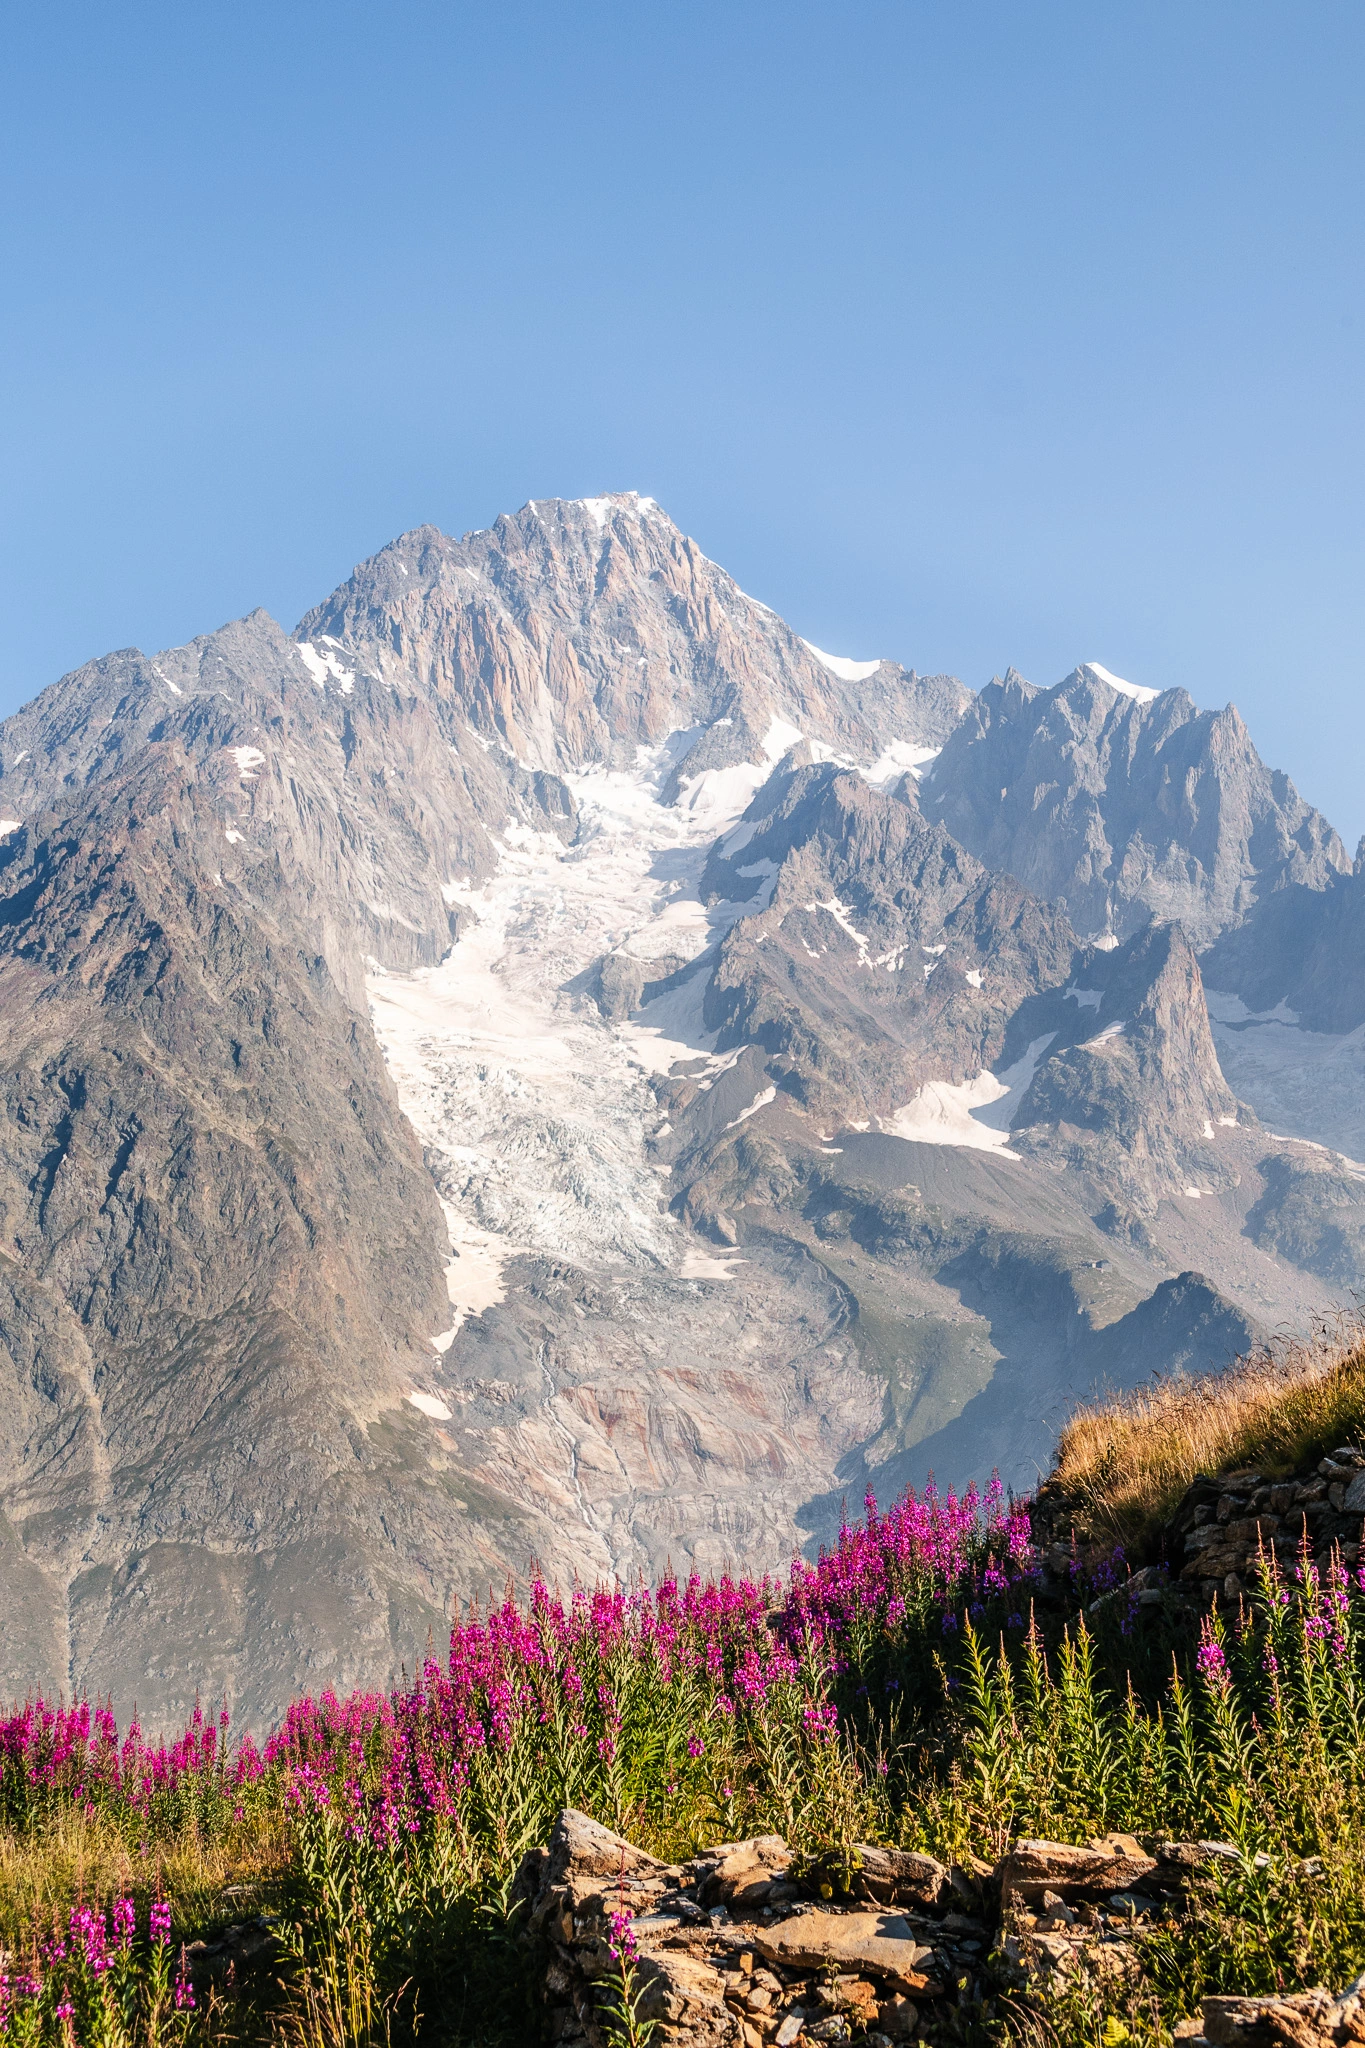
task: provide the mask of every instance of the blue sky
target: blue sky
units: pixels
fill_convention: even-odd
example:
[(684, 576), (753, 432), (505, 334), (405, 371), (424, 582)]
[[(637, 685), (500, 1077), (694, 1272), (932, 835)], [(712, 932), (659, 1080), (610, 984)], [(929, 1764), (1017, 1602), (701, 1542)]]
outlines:
[(831, 651), (954, 670), (975, 686), (1012, 661), (1036, 682), (1056, 682), (1079, 658), (1243, 712), (1261, 749), (1354, 841), (1365, 828), (1362, 501), (1365, 10), (1353, 4), (913, 4), (606, 4), (306, 3), (22, 7), (11, 0), (0, 84), (0, 353), (5, 596), (0, 712), (86, 657), (118, 645), (170, 645), (262, 603), (287, 625), (395, 532), (428, 519), (458, 533), (535, 497), (634, 487), (651, 494), (750, 590)]

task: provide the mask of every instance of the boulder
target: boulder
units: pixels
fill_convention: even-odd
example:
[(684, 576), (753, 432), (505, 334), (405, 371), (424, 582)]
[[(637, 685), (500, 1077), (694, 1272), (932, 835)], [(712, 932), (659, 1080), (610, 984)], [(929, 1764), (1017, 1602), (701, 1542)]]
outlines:
[(938, 1904), (949, 1881), (948, 1870), (932, 1856), (859, 1844), (857, 1852), (861, 1860), (857, 1883), (858, 1889), (885, 1903), (913, 1903), (931, 1906)]
[(899, 1915), (877, 1912), (832, 1913), (819, 1911), (801, 1914), (772, 1927), (755, 1931), (754, 1946), (768, 1961), (787, 1967), (826, 1968), (832, 1964), (849, 1971), (867, 1971), (889, 1979), (901, 1990), (913, 1995), (932, 1997), (941, 1989), (918, 1968), (933, 1952), (915, 1940), (907, 1921)]
[(1211, 1996), (1202, 2000), (1203, 2036), (1216, 2048), (1350, 2048), (1365, 2042), (1365, 1975), (1360, 1976), (1337, 1998), (1330, 1991), (1318, 1988), (1303, 1992), (1253, 1996)]
[(1133, 1887), (1157, 1868), (1156, 1858), (1147, 1854), (1134, 1836), (1111, 1833), (1081, 1846), (1025, 1838), (1017, 1841), (1014, 1848), (994, 1869), (1005, 1900), (1039, 1901), (1049, 1889), (1063, 1897), (1108, 1894)]
[(782, 1886), (782, 1881), (793, 1860), (793, 1852), (781, 1836), (770, 1835), (719, 1846), (696, 1860), (699, 1898), (704, 1905), (725, 1904), (759, 1905), (773, 1899), (775, 1886), (780, 1888), (778, 1896), (795, 1896), (795, 1889)]

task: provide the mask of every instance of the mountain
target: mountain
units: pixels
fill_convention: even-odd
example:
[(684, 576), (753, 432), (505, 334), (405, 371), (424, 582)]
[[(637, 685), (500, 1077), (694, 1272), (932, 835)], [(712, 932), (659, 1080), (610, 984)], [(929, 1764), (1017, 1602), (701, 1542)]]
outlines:
[(1288, 777), (1264, 767), (1235, 708), (1199, 712), (1184, 690), (1141, 691), (1094, 664), (1082, 664), (1053, 689), (1039, 690), (1011, 671), (982, 690), (945, 746), (924, 796), (925, 808), (986, 865), (1006, 869), (1037, 894), (1064, 903), (1077, 928), (1098, 939), (1128, 936), (1150, 919), (1179, 920), (1196, 946), (1206, 945), (1259, 901), (1295, 883), (1319, 891), (1351, 865), (1329, 823), (1299, 797)]
[(456, 706), (477, 732), (533, 766), (575, 768), (600, 760), (628, 763), (633, 748), (684, 733), (690, 743), (673, 757), (689, 776), (780, 752), (799, 729), (832, 748), (871, 760), (908, 742), (915, 749), (942, 743), (970, 697), (951, 677), (921, 678), (890, 662), (830, 663), (705, 556), (650, 499), (627, 493), (574, 502), (534, 500), (518, 514), (457, 542), (426, 526), (393, 542), (303, 620), (299, 631), (306, 646), (341, 648), (380, 677), (417, 681), (432, 700)]
[[(1282, 902), (1309, 904), (1324, 963), (1349, 931), (1353, 883), (1331, 830), (1260, 764), (1234, 715), (1198, 713), (1178, 692), (1147, 699), (1093, 667), (1046, 693), (1009, 678), (975, 697), (954, 679), (820, 653), (742, 591), (647, 498), (539, 501), (458, 542), (422, 527), (362, 565), (289, 636), (261, 612), (151, 660), (130, 649), (75, 670), (0, 727), (0, 965), (4, 1116), (0, 1153), (0, 1686), (95, 1689), (158, 1719), (218, 1691), (260, 1725), (299, 1687), (387, 1678), (462, 1601), (538, 1563), (559, 1580), (737, 1561), (779, 1568), (865, 1485), (1002, 1474), (1029, 1482), (1076, 1398), (1180, 1364), (1203, 1369), (1347, 1296), (1365, 1277), (1365, 1223), (1353, 1164), (1266, 1129), (1224, 1054), (1239, 938)], [(983, 796), (1005, 750), (1017, 794), (1007, 856)], [(1329, 978), (1308, 944), (1293, 989)], [(1211, 1023), (1203, 966), (1223, 973)]]

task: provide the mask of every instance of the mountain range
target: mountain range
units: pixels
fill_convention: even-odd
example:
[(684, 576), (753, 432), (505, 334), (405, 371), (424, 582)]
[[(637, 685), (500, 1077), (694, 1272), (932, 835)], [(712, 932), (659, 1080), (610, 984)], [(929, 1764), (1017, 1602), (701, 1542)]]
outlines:
[(1051, 689), (1009, 674), (985, 687), (816, 650), (706, 558), (653, 501), (630, 493), (529, 505), (458, 541), (423, 526), (380, 551), (288, 634), (262, 611), (154, 659), (126, 649), (73, 671), (0, 726), (0, 1025), (5, 1042), (0, 1180), (0, 1688), (105, 1693), (154, 1721), (211, 1694), (265, 1726), (295, 1690), (385, 1680), (466, 1600), (537, 1569), (561, 1581), (735, 1563), (772, 1570), (837, 1528), (843, 1502), (924, 1479), (1033, 1481), (1075, 1400), (1178, 1368), (1204, 1370), (1354, 1298), (1365, 1267), (1365, 871), (1285, 776), (1264, 766), (1240, 717), (1082, 665)]

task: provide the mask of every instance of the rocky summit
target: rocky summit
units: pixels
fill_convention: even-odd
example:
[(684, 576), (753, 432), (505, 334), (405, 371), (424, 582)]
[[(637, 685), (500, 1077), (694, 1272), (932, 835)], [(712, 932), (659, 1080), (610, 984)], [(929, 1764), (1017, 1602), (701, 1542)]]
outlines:
[(0, 727), (0, 1547), (0, 1688), (106, 1694), (152, 1721), (186, 1712), (198, 1690), (265, 1726), (297, 1689), (384, 1681), (467, 1599), (534, 1568), (562, 1583), (674, 1568), (773, 1567), (828, 1535), (864, 1489), (989, 1475), (1031, 1486), (1069, 1407), (1093, 1390), (1226, 1360), (1350, 1297), (1365, 1281), (1365, 1000), (1359, 973), (1360, 877), (1328, 823), (1260, 759), (1240, 718), (1082, 666), (1051, 690), (1010, 675), (985, 687), (814, 649), (703, 554), (648, 497), (535, 502), (458, 541), (426, 526), (393, 542), (287, 633), (261, 612), (154, 658), (125, 649), (65, 676)]

